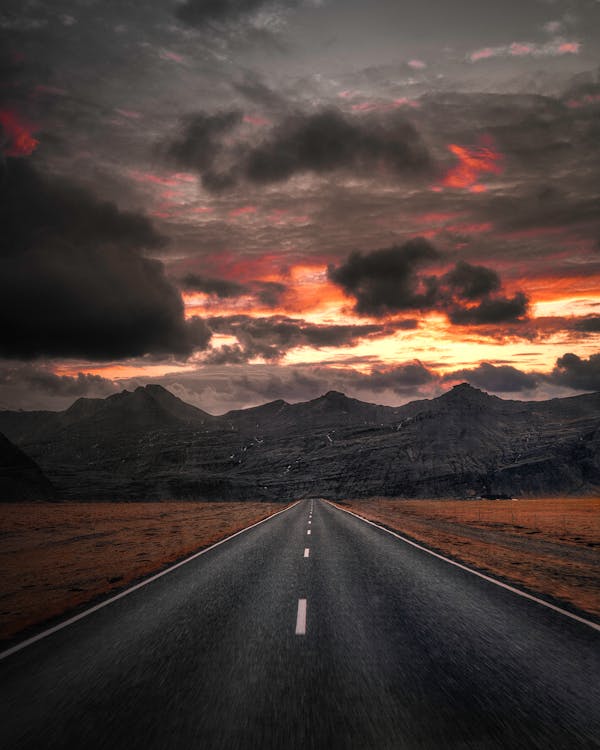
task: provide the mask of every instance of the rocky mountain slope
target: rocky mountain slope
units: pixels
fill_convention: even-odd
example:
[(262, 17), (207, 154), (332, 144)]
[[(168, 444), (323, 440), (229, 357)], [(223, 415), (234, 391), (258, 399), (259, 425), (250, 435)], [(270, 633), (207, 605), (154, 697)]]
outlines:
[(104, 399), (80, 399), (64, 412), (0, 412), (0, 429), (40, 465), (65, 500), (255, 499), (286, 499), (311, 495), (339, 498), (351, 496), (461, 497), (482, 495), (585, 494), (600, 491), (600, 393), (542, 402), (506, 401), (463, 384), (436, 399), (419, 401), (395, 408), (367, 404), (333, 391), (306, 403), (289, 404), (281, 400), (215, 417), (183, 402), (158, 385), (151, 385)]
[(4, 435), (0, 434), (0, 502), (49, 500), (54, 499), (56, 493), (53, 486), (40, 470), (39, 466), (21, 450), (9, 441)]

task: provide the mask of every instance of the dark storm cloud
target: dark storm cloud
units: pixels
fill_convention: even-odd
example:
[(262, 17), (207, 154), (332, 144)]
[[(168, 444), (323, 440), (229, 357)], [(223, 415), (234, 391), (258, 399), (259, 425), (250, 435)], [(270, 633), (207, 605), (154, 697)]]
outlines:
[(80, 185), (64, 179), (44, 176), (28, 160), (8, 158), (0, 174), (0, 188), (2, 192), (1, 210), (3, 231), (0, 237), (0, 250), (2, 257), (16, 257), (39, 242), (60, 241), (72, 246), (81, 243), (94, 246), (111, 245), (130, 250), (137, 248), (158, 248), (164, 246), (165, 238), (159, 235), (146, 217), (140, 214), (120, 211), (113, 203), (100, 201), (91, 193), (81, 189)]
[(194, 273), (187, 273), (179, 282), (181, 288), (187, 291), (196, 291), (222, 299), (228, 299), (246, 296), (253, 296), (257, 302), (266, 307), (276, 307), (280, 302), (282, 296), (288, 290), (287, 286), (279, 282), (259, 281), (253, 280), (243, 284), (226, 279), (209, 277)]
[(438, 259), (441, 254), (424, 238), (414, 238), (403, 245), (377, 250), (365, 255), (357, 251), (350, 254), (345, 263), (339, 266), (328, 266), (328, 278), (341, 287), (345, 293), (356, 298), (355, 310), (361, 314), (379, 316), (406, 310), (427, 309), (435, 306), (438, 295), (438, 287), (435, 277), (419, 278), (417, 274), (418, 269)]
[(518, 292), (512, 297), (484, 298), (480, 303), (472, 307), (463, 307), (456, 305), (449, 308), (448, 315), (450, 322), (459, 325), (480, 325), (501, 323), (510, 321), (515, 322), (524, 320), (528, 311), (528, 297), (522, 292)]
[(441, 258), (440, 252), (424, 238), (415, 238), (400, 246), (394, 246), (364, 254), (354, 251), (342, 265), (328, 267), (328, 278), (340, 286), (347, 295), (355, 299), (355, 311), (360, 314), (380, 317), (412, 309), (421, 311), (438, 310), (445, 312), (452, 323), (463, 325), (482, 325), (523, 320), (527, 313), (528, 299), (524, 293), (518, 292), (511, 298), (491, 295), (501, 288), (499, 275), (491, 269), (460, 261), (448, 272), (440, 276), (419, 273), (422, 268)]
[(239, 345), (227, 345), (209, 354), (208, 361), (221, 364), (227, 362), (236, 363), (260, 357), (271, 361), (281, 359), (287, 351), (298, 346), (327, 347), (350, 346), (364, 338), (384, 335), (390, 331), (388, 327), (381, 325), (321, 325), (311, 324), (304, 321), (280, 316), (257, 318), (244, 315), (209, 318), (207, 322), (212, 332), (236, 336)]
[[(201, 350), (206, 349), (213, 334), (203, 319), (198, 316), (193, 316), (185, 321), (184, 341), (182, 345), (184, 354), (191, 353), (192, 350), (197, 349)], [(173, 348), (174, 353), (178, 353), (177, 349)], [(158, 353), (162, 353), (160, 349)]]
[(586, 333), (596, 333), (600, 332), (600, 316), (587, 316), (576, 321), (573, 325), (574, 330)]
[(346, 346), (354, 344), (359, 340), (364, 338), (383, 335), (391, 330), (383, 326), (375, 325), (312, 325), (308, 324), (303, 327), (302, 332), (308, 344), (317, 347), (323, 347)]
[(461, 298), (467, 300), (475, 300), (498, 290), (501, 284), (499, 275), (493, 270), (482, 266), (475, 266), (461, 260), (457, 263), (453, 269), (443, 276), (443, 281)]
[(25, 363), (6, 360), (0, 363), (0, 409), (40, 409), (61, 410), (69, 407), (74, 400), (81, 397), (103, 398), (123, 389), (118, 382), (98, 375), (79, 372), (73, 375), (59, 375), (54, 373), (48, 363)]
[(201, 174), (203, 183), (206, 189), (215, 192), (231, 187), (236, 183), (233, 175), (218, 171), (215, 167), (225, 149), (223, 139), (240, 125), (243, 119), (243, 113), (238, 110), (230, 110), (213, 114), (197, 113), (189, 116), (184, 119), (179, 137), (168, 145), (167, 156), (178, 166), (187, 169), (193, 169)]
[(376, 392), (387, 390), (400, 394), (404, 394), (434, 382), (438, 377), (419, 361), (415, 361), (396, 366), (392, 368), (381, 370), (377, 369), (365, 376), (357, 378), (354, 386), (360, 389), (366, 389)]
[(532, 373), (526, 373), (510, 365), (495, 365), (485, 362), (473, 368), (456, 370), (442, 377), (442, 382), (466, 381), (475, 386), (484, 390), (502, 393), (507, 392), (519, 392), (533, 389), (539, 384), (539, 375)]
[(167, 154), (178, 166), (199, 172), (204, 186), (209, 191), (218, 192), (244, 181), (260, 185), (281, 182), (301, 173), (327, 174), (337, 170), (346, 170), (369, 176), (382, 168), (394, 175), (413, 177), (431, 176), (433, 169), (431, 157), (416, 127), (395, 112), (385, 118), (375, 117), (354, 118), (332, 108), (311, 114), (288, 114), (257, 146), (239, 139), (235, 144), (225, 142), (244, 119), (242, 113), (236, 110), (211, 115), (197, 114), (186, 119), (179, 137), (167, 147)]
[(208, 277), (202, 276), (198, 274), (190, 273), (183, 277), (180, 282), (182, 288), (187, 291), (196, 291), (222, 298), (234, 298), (248, 293), (247, 287), (236, 282), (224, 279)]
[(286, 293), (287, 289), (286, 285), (278, 282), (262, 281), (254, 281), (252, 285), (258, 301), (266, 307), (275, 307), (280, 303), (282, 295)]
[(0, 325), (3, 331), (0, 354), (7, 357), (34, 358), (42, 355), (107, 359), (153, 353), (189, 354), (194, 347), (204, 348), (211, 334), (201, 320), (184, 321), (182, 297), (167, 280), (161, 263), (143, 256), (140, 250), (161, 247), (165, 241), (143, 215), (118, 210), (114, 204), (99, 201), (94, 195), (68, 180), (40, 174), (32, 164), (22, 159), (7, 159), (0, 181), (0, 218), (3, 229), (0, 239)]
[(354, 120), (343, 115), (339, 110), (331, 109), (308, 115), (292, 115), (275, 128), (265, 142), (250, 152), (245, 162), (243, 173), (251, 182), (268, 183), (283, 181), (296, 174), (307, 172), (321, 174), (340, 169), (350, 169), (360, 172), (366, 170), (371, 171), (380, 163), (396, 174), (411, 175), (422, 175), (430, 172), (432, 166), (430, 156), (416, 128), (404, 118), (398, 116), (382, 119)]
[(216, 23), (224, 23), (243, 19), (264, 8), (283, 7), (294, 7), (297, 3), (292, 0), (273, 2), (273, 0), (187, 0), (176, 7), (175, 14), (180, 20), (194, 27), (202, 27)]
[(231, 365), (244, 364), (257, 355), (243, 348), (239, 344), (233, 345), (224, 345), (217, 349), (209, 352), (205, 358), (205, 362), (210, 365)]
[(0, 365), (0, 385), (4, 387), (15, 387), (23, 390), (32, 389), (52, 397), (71, 397), (76, 398), (92, 394), (96, 396), (103, 395), (108, 395), (118, 390), (118, 385), (113, 381), (99, 375), (80, 372), (73, 376), (55, 374), (47, 366), (39, 366), (28, 363), (19, 365), (9, 364)]
[(550, 377), (551, 381), (559, 385), (564, 386), (578, 390), (589, 391), (595, 391), (600, 390), (600, 353), (590, 355), (589, 359), (583, 359), (573, 353), (567, 353), (557, 360), (556, 365)]

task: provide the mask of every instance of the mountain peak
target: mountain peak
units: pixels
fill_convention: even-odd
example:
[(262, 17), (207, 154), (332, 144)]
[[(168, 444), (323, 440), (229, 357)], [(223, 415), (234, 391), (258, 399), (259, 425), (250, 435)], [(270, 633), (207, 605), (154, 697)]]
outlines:
[(474, 387), (468, 382), (463, 382), (453, 386), (451, 390), (456, 392), (465, 393), (470, 393), (468, 392), (476, 393), (474, 392), (483, 393), (480, 389)]
[(343, 393), (335, 390), (330, 390), (322, 396), (316, 399), (313, 403), (318, 404), (322, 408), (336, 410), (346, 410), (354, 403), (354, 399), (350, 398)]
[(331, 390), (323, 395), (306, 403), (306, 407), (315, 412), (323, 413), (327, 413), (332, 416), (338, 414), (354, 414), (361, 410), (374, 408), (373, 406), (352, 398), (341, 392), (333, 390)]
[(342, 392), (334, 390), (329, 390), (322, 398), (326, 399), (330, 401), (345, 401), (349, 400), (347, 396)]
[(454, 386), (444, 394), (440, 398), (446, 401), (455, 403), (490, 404), (495, 401), (498, 401), (497, 397), (493, 396), (482, 390), (473, 386), (466, 382), (464, 382)]
[(151, 394), (162, 395), (168, 395), (174, 397), (172, 393), (159, 384), (148, 384), (145, 386), (140, 386), (137, 390), (145, 390)]

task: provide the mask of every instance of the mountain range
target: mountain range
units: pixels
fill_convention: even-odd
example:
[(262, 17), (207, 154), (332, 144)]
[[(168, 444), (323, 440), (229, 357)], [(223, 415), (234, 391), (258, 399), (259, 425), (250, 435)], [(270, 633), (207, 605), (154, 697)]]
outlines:
[(25, 456), (30, 484), (37, 477), (39, 497), (86, 501), (195, 499), (200, 500), (283, 500), (316, 495), (330, 498), (388, 496), (417, 497), (450, 497), (590, 494), (600, 491), (600, 393), (534, 402), (504, 400), (462, 383), (436, 399), (415, 401), (396, 408), (365, 403), (334, 391), (307, 402), (291, 404), (281, 400), (215, 417), (181, 400), (159, 385), (149, 385), (100, 399), (79, 399), (63, 412), (0, 411), (0, 432), (8, 439), (0, 441), (0, 490), (3, 494), (3, 457), (15, 449)]

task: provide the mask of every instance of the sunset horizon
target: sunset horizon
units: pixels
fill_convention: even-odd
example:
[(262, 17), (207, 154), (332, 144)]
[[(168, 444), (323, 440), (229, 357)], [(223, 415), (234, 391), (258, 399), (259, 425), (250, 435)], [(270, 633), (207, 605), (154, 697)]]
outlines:
[(182, 4), (100, 8), (81, 4), (67, 13), (40, 3), (0, 22), (3, 52), (0, 110), (3, 236), (2, 287), (4, 335), (0, 349), (0, 408), (61, 410), (79, 396), (98, 397), (154, 381), (213, 414), (280, 398), (296, 402), (335, 389), (367, 401), (393, 405), (438, 395), (462, 380), (507, 399), (538, 400), (600, 390), (600, 272), (597, 115), (600, 106), (599, 43), (592, 31), (600, 10), (595, 3), (529, 3), (517, 13), (498, 14), (493, 3), (469, 3), (455, 11), (434, 0), (407, 14), (395, 3), (381, 2), (373, 14), (356, 2), (226, 3), (217, 9), (190, 1)]

